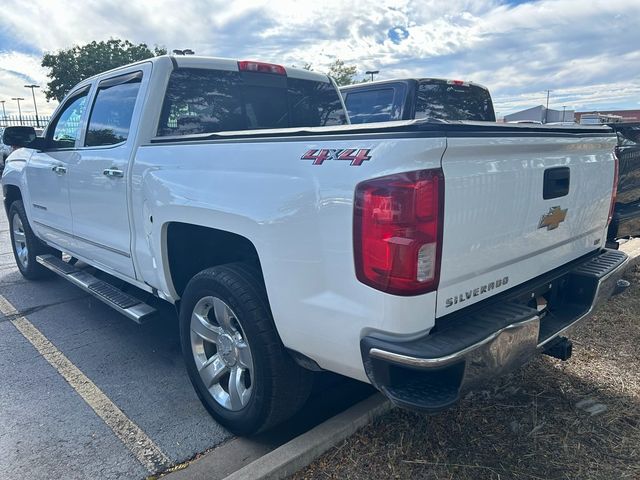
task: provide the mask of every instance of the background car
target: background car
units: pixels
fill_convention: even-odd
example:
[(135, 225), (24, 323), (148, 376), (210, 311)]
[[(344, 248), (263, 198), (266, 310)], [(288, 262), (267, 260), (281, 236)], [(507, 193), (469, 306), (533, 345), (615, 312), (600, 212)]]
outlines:
[(607, 240), (611, 246), (615, 246), (615, 240), (620, 238), (640, 236), (640, 122), (633, 123), (617, 123), (607, 124), (616, 132), (618, 139), (618, 145), (616, 149), (616, 155), (619, 160), (619, 171), (616, 200), (612, 218), (609, 228)]
[(2, 142), (2, 136), (4, 131), (4, 127), (0, 127), (0, 173), (4, 168), (5, 160), (9, 155), (11, 152), (11, 148), (3, 143)]

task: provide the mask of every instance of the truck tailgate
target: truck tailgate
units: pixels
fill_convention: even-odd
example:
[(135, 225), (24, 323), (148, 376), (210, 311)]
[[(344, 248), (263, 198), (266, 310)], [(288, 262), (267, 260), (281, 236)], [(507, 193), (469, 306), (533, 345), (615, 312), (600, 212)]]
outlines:
[(437, 317), (443, 316), (499, 293), (597, 249), (603, 246), (611, 199), (614, 174), (614, 158), (612, 153), (617, 139), (605, 132), (578, 134), (555, 132), (549, 128), (548, 133), (533, 132), (513, 135), (449, 137), (442, 164), (445, 180), (445, 192), (442, 260), (437, 302)]

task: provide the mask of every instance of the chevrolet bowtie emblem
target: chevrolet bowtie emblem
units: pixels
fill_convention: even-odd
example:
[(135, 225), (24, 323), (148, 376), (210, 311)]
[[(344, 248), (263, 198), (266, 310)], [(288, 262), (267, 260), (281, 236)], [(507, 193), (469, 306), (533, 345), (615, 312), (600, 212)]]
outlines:
[(538, 228), (542, 228), (546, 227), (549, 231), (558, 228), (559, 224), (565, 220), (568, 209), (563, 210), (558, 206), (550, 208), (548, 213), (542, 216), (539, 224)]

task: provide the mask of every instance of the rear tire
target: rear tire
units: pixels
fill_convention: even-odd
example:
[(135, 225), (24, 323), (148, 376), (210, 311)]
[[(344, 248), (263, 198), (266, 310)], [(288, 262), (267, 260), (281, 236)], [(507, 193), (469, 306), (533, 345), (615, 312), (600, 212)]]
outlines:
[(50, 254), (60, 255), (60, 252), (48, 246), (36, 237), (29, 224), (22, 200), (16, 200), (10, 205), (8, 219), (12, 249), (17, 266), (23, 276), (30, 280), (37, 280), (50, 277), (54, 275), (51, 271), (38, 263), (36, 259), (37, 255)]
[(243, 264), (228, 264), (207, 269), (194, 276), (185, 289), (180, 308), (180, 329), (182, 350), (191, 382), (204, 406), (219, 423), (237, 435), (251, 435), (268, 429), (284, 421), (296, 413), (308, 398), (313, 380), (312, 373), (299, 366), (286, 351), (276, 331), (264, 287), (257, 272)]

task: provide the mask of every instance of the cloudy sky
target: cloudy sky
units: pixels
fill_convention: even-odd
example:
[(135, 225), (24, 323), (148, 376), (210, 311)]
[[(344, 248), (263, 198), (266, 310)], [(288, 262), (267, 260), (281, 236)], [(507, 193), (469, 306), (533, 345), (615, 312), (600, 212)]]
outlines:
[[(46, 70), (40, 67), (42, 54), (79, 44), (116, 37), (169, 48), (192, 48), (197, 54), (270, 61), (287, 65), (311, 63), (314, 69), (322, 71), (337, 57), (364, 70), (380, 70), (379, 79), (413, 76), (427, 76), (464, 79), (484, 84), (492, 91), (499, 117), (518, 109), (545, 103), (547, 89), (552, 89), (550, 107), (573, 109), (640, 109), (640, 0), (443, 0), (399, 1), (267, 0), (263, 1), (217, 0), (87, 0), (83, 1), (31, 0), (3, 0), (0, 10), (0, 100), (7, 100), (7, 114), (17, 110), (11, 96), (30, 97), (24, 83), (47, 84)], [(50, 112), (55, 105), (46, 103), (41, 92), (37, 98), (41, 111)], [(24, 101), (24, 112), (32, 112), (32, 102)]]

